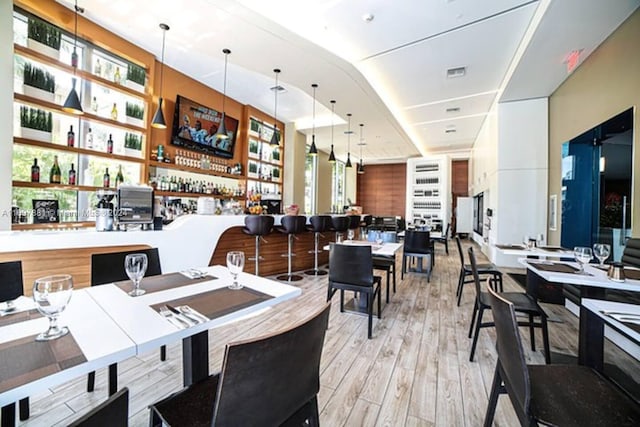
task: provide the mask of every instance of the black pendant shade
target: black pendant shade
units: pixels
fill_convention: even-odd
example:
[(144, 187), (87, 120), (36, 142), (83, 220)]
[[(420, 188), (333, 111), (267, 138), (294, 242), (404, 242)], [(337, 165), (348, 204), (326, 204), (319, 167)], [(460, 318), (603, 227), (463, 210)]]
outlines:
[(315, 135), (312, 135), (312, 143), (311, 143), (309, 151), (309, 155), (310, 155), (314, 156), (318, 154), (317, 148), (315, 142)]
[(158, 107), (156, 111), (152, 120), (152, 127), (159, 129), (166, 129), (166, 122), (163, 113), (162, 109), (163, 103), (163, 99), (164, 98), (160, 97)]
[(365, 172), (364, 165), (362, 159), (361, 159), (357, 169), (357, 173), (360, 174), (364, 174)]
[(347, 162), (346, 160), (345, 167), (348, 168), (352, 168), (352, 165), (350, 157), (350, 153), (348, 153)]
[(162, 109), (163, 103), (162, 93), (163, 83), (164, 56), (165, 52), (165, 45), (166, 33), (169, 29), (169, 25), (162, 23), (158, 25), (163, 32), (162, 52), (161, 57), (160, 82), (160, 95), (159, 99), (158, 108), (156, 111), (152, 120), (151, 126), (158, 129), (166, 129), (166, 123)]
[(336, 161), (335, 155), (334, 153), (333, 144), (331, 144), (331, 149), (328, 160), (331, 163), (335, 163)]

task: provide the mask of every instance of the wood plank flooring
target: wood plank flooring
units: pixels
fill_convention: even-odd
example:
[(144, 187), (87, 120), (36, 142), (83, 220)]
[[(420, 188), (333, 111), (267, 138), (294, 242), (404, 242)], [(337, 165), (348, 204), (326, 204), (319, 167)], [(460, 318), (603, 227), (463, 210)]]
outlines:
[[(323, 426), (480, 426), (483, 422), (496, 359), (493, 329), (481, 330), (475, 362), (468, 362), (471, 341), (467, 336), (474, 295), (471, 285), (466, 285), (461, 306), (456, 306), (455, 292), (460, 268), (458, 254), (452, 251), (449, 257), (438, 247), (435, 269), (429, 284), (424, 275), (408, 274), (402, 282), (398, 273), (398, 291), (383, 308), (382, 319), (374, 318), (373, 340), (366, 339), (366, 316), (339, 312), (339, 297), (335, 295), (321, 363), (321, 387), (319, 395), (320, 420)], [(181, 344), (168, 347), (168, 361), (160, 362), (157, 351), (119, 363), (119, 385), (130, 388), (130, 426), (146, 426), (148, 422), (148, 405), (181, 388)], [(210, 332), (210, 363), (212, 372), (219, 370), (225, 343), (267, 333), (297, 322), (322, 305), (326, 297), (326, 276), (318, 278), (308, 277), (294, 284), (303, 290), (302, 296), (238, 324), (231, 324)], [(86, 393), (86, 376), (31, 397), (31, 418), (20, 426), (52, 426), (65, 425), (106, 398), (106, 368), (97, 373), (95, 393)], [(563, 307), (544, 305), (551, 314), (561, 319), (563, 323), (550, 323), (551, 350), (576, 354), (577, 344), (577, 319)], [(494, 426), (513, 426), (519, 424), (508, 398), (504, 395), (499, 401)], [(537, 331), (537, 352), (531, 352), (527, 332), (522, 337), (530, 363), (544, 363), (541, 334)], [(505, 290), (521, 290), (505, 273)]]

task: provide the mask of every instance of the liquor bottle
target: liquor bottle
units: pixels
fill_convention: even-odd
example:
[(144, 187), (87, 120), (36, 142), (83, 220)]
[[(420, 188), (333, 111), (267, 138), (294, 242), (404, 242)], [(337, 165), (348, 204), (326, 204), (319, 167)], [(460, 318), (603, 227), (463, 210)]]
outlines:
[(75, 134), (73, 130), (73, 126), (71, 124), (70, 129), (67, 134), (67, 145), (70, 147), (74, 147), (75, 143)]
[(31, 168), (31, 182), (39, 182), (40, 180), (40, 168), (37, 163), (37, 158), (34, 158), (34, 162)]
[(119, 165), (118, 170), (118, 172), (115, 179), (115, 185), (117, 189), (124, 181), (124, 178), (121, 165)]
[(120, 71), (119, 67), (116, 67), (116, 70), (114, 74), (114, 82), (118, 84), (122, 83), (121, 82), (121, 78)]
[(106, 168), (103, 177), (103, 187), (107, 188), (110, 187), (110, 176), (108, 170), (108, 168)]
[(95, 95), (92, 99), (91, 106), (91, 110), (95, 113), (97, 113), (98, 109), (98, 105), (96, 96)]
[(109, 134), (109, 136), (107, 142), (107, 153), (112, 154), (113, 152), (113, 145), (112, 134)]
[(101, 77), (102, 75), (102, 66), (98, 57), (94, 66), (94, 74)]
[(113, 106), (113, 107), (111, 111), (111, 119), (113, 120), (117, 120), (118, 116), (118, 112), (116, 103), (114, 101)]
[(50, 174), (50, 183), (55, 184), (60, 184), (61, 182), (61, 170), (58, 163), (58, 157), (56, 154), (54, 157), (54, 163), (51, 169)]
[(11, 223), (14, 224), (18, 224), (19, 222), (20, 213), (19, 212), (19, 208), (17, 204), (17, 200), (13, 198), (12, 202), (11, 215)]
[(93, 135), (92, 130), (93, 129), (89, 128), (86, 137), (86, 145), (85, 143), (86, 148), (91, 149), (93, 148)]
[(70, 170), (68, 172), (68, 184), (71, 185), (76, 185), (76, 172), (74, 168), (74, 164), (72, 162)]

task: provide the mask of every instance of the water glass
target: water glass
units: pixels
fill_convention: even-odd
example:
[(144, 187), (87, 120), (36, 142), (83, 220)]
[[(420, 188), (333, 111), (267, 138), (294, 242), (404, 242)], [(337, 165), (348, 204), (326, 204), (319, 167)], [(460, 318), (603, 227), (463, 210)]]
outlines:
[(609, 257), (610, 253), (610, 245), (607, 244), (597, 243), (593, 245), (593, 253), (595, 257), (599, 260), (600, 267), (604, 266), (604, 261)]
[(146, 291), (140, 288), (140, 282), (146, 272), (148, 262), (147, 255), (143, 253), (126, 254), (125, 261), (125, 269), (127, 276), (133, 281), (134, 289), (128, 293), (132, 297), (144, 295)]
[(574, 247), (574, 255), (576, 260), (580, 266), (580, 274), (585, 274), (584, 268), (584, 264), (588, 264), (592, 258), (592, 252), (591, 248), (587, 247)]
[(347, 233), (347, 238), (350, 242), (351, 241), (354, 239), (355, 235), (355, 231), (353, 229), (349, 229)]
[(240, 251), (231, 251), (227, 253), (227, 267), (233, 277), (233, 283), (229, 287), (229, 289), (233, 289), (235, 290), (243, 288), (243, 285), (239, 284), (237, 278), (239, 273), (243, 271), (245, 260), (245, 256), (244, 252)]
[(60, 327), (57, 322), (57, 318), (64, 310), (68, 304), (72, 294), (73, 286), (73, 281), (71, 275), (54, 275), (41, 278), (35, 280), (33, 290), (33, 297), (38, 311), (49, 319), (49, 328), (36, 337), (36, 341), (46, 341), (55, 339), (66, 335), (69, 331), (67, 327)]
[(375, 240), (377, 245), (382, 245), (383, 241), (382, 234), (379, 230), (376, 235), (376, 240)]

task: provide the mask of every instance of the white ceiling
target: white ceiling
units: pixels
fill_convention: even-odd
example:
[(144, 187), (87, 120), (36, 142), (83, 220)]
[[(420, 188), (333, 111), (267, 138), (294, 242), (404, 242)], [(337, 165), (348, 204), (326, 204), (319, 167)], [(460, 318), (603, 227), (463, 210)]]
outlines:
[[(240, 102), (253, 105), (269, 113), (273, 112), (274, 67), (282, 69), (279, 83), (287, 89), (278, 99), (278, 118), (295, 123), (297, 128), (310, 136), (313, 104), (311, 84), (318, 83), (316, 109), (316, 142), (320, 150), (328, 151), (331, 143), (331, 98), (336, 100), (335, 152), (339, 158), (346, 158), (346, 113), (353, 113), (351, 127), (356, 133), (351, 139), (352, 157), (359, 158), (359, 124), (364, 123), (363, 132), (366, 142), (362, 153), (366, 162), (388, 162), (431, 152), (467, 150), (471, 147), (491, 106), (497, 99), (507, 101), (549, 96), (567, 76), (565, 60), (569, 51), (582, 49), (581, 62), (640, 5), (640, 0), (528, 0), (245, 0), (77, 0), (85, 10), (85, 16), (160, 57), (162, 34), (157, 25), (162, 21), (172, 28), (167, 34), (165, 63), (222, 92), (224, 48), (230, 48), (227, 94)], [(466, 66), (466, 76), (447, 79), (446, 69)], [(460, 108), (459, 112), (445, 112), (452, 107)], [(70, 8), (70, 0), (58, 0)]]

